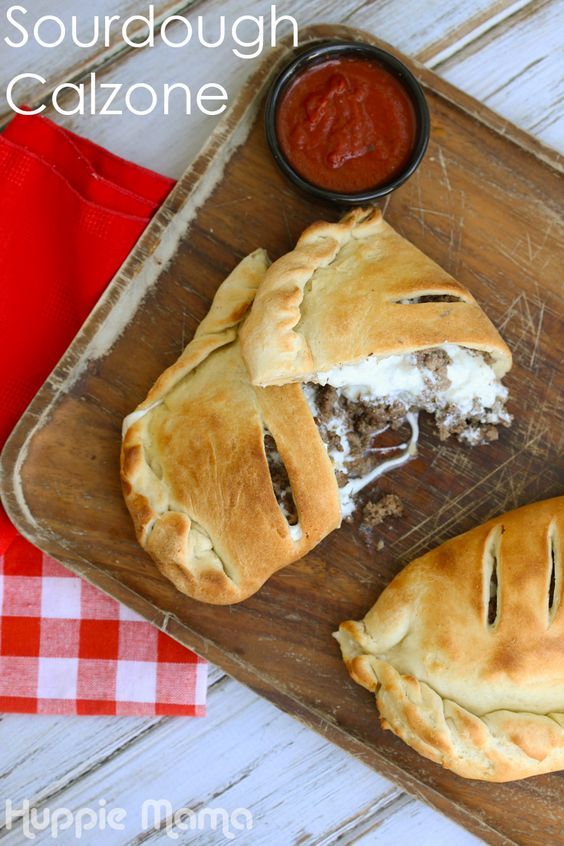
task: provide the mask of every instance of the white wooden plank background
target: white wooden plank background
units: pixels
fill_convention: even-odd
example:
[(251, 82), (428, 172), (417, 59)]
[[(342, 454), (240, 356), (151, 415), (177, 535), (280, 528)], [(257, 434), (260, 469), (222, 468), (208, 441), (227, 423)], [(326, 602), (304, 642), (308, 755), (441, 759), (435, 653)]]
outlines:
[[(39, 44), (27, 45), (7, 51), (5, 60), (9, 65), (10, 75), (3, 82), (19, 74), (31, 72), (38, 74), (49, 80), (51, 89), (62, 82), (75, 79), (87, 70), (95, 69), (99, 64), (113, 60), (123, 51), (124, 46), (120, 36), (119, 21), (110, 30), (110, 42), (108, 48), (76, 46), (70, 39), (58, 48), (43, 47)], [(132, 15), (147, 12), (137, 0), (98, 0), (92, 5), (71, 0), (57, 0), (57, 3), (41, 2), (15, 4), (4, 2), (0, 3), (0, 10), (4, 21), (4, 9), (12, 5), (23, 5), (27, 11), (26, 15), (15, 11), (12, 19), (23, 24), (29, 33), (43, 15), (55, 15), (62, 20), (69, 31), (73, 15), (77, 17), (77, 38), (83, 43), (88, 43), (93, 38), (94, 28), (92, 21), (94, 13), (102, 18), (106, 15), (121, 15), (123, 21)], [(154, 0), (155, 22), (160, 22), (169, 15), (181, 12), (191, 5), (190, 0)], [(38, 90), (33, 81), (24, 81), (18, 84), (18, 91), (29, 105), (35, 105), (33, 93)], [(42, 39), (47, 42), (55, 40), (59, 33), (58, 26), (52, 22), (44, 22), (39, 30)], [(0, 95), (0, 118), (10, 113), (3, 86)], [(12, 41), (18, 42), (21, 37), (20, 32), (7, 22), (5, 30)], [(135, 38), (135, 24), (128, 31), (131, 37)], [(2, 40), (2, 50), (7, 50)]]
[[(142, 832), (139, 813), (144, 798), (168, 798), (173, 808), (248, 807), (254, 815), (253, 831), (237, 834), (237, 843), (259, 845), (402, 844), (466, 846), (480, 841), (439, 814), (410, 797), (358, 761), (305, 728), (216, 669), (210, 675), (208, 715), (205, 719), (161, 718), (87, 718), (0, 715), (0, 842), (8, 844), (23, 843), (22, 830), (3, 828), (4, 799), (29, 800), (39, 808), (96, 806), (100, 799), (129, 811), (124, 832), (103, 832), (103, 844), (168, 843), (165, 831)], [(310, 22), (340, 22), (363, 27), (416, 58), (548, 144), (564, 151), (564, 113), (562, 99), (564, 5), (558, 0), (457, 0), (447, 3), (442, 0), (320, 0), (314, 4), (299, 0), (278, 3), (279, 12), (296, 15), (301, 27)], [(212, 79), (225, 85), (232, 99), (257, 62), (236, 60), (229, 50), (190, 49), (188, 53), (168, 49), (160, 42), (151, 50), (125, 50), (115, 41), (109, 49), (49, 51), (34, 47), (0, 53), (0, 84), (30, 67), (56, 83), (77, 78), (95, 68), (103, 81), (164, 83), (183, 80), (195, 88)], [(174, 112), (170, 115), (55, 118), (122, 155), (176, 177), (181, 174), (215, 124), (216, 119)], [(66, 19), (76, 13), (85, 28), (92, 14), (144, 13), (147, 5), (131, 0), (100, 0), (90, 5), (74, 0), (34, 0), (28, 19), (54, 13)], [(267, 13), (270, 3), (208, 0), (192, 7), (187, 16), (225, 14), (228, 22), (238, 15)], [(217, 844), (227, 842), (220, 831), (181, 833), (178, 843)], [(154, 4), (159, 18), (192, 5), (182, 0), (160, 0)], [(83, 835), (82, 844), (99, 844), (102, 836), (97, 832)], [(66, 845), (77, 841), (70, 832), (58, 841)], [(35, 839), (36, 844), (52, 842), (47, 833)], [(38, 93), (30, 87), (25, 93), (31, 103)], [(0, 120), (6, 104), (0, 101)]]

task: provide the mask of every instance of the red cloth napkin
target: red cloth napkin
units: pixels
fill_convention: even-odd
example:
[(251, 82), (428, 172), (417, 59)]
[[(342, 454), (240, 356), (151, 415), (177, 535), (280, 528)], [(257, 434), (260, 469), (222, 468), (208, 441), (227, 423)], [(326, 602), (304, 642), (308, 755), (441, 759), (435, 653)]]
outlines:
[[(123, 159), (37, 115), (15, 116), (0, 137), (0, 447), (106, 287), (175, 182)], [(124, 609), (60, 567), (21, 538), (0, 507), (0, 710), (96, 713), (149, 713), (161, 713), (165, 704), (184, 714), (202, 713), (202, 677), (205, 685), (205, 663), (139, 619), (130, 620)], [(177, 658), (173, 660), (189, 669), (188, 676), (178, 674), (174, 696), (157, 683), (154, 693), (145, 699), (129, 701), (125, 693), (128, 683), (121, 686), (124, 662), (133, 673), (150, 664), (158, 678), (162, 656), (167, 654), (164, 642)], [(139, 648), (125, 623), (136, 625), (146, 643), (158, 644), (138, 658)], [(86, 665), (93, 674), (92, 662), (101, 661), (98, 680), (85, 688)], [(50, 613), (54, 601), (58, 613)], [(64, 688), (65, 696), (54, 695)], [(128, 684), (135, 687), (133, 674)]]

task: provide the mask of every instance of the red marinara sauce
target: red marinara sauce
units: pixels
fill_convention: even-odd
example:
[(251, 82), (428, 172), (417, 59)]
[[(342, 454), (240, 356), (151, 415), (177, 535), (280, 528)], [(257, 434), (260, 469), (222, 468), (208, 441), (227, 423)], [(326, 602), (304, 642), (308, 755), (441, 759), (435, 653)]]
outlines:
[(416, 116), (409, 95), (396, 77), (377, 61), (344, 57), (319, 63), (299, 74), (282, 95), (276, 114), (276, 131), (281, 149), (289, 163), (300, 176), (314, 185), (340, 193), (353, 193), (378, 187), (391, 181), (406, 165), (414, 148), (416, 135)]

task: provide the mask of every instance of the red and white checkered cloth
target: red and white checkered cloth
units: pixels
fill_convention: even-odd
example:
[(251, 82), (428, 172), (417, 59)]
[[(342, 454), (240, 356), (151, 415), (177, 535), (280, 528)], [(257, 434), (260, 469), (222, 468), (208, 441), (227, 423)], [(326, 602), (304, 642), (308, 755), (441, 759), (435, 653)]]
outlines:
[(52, 714), (175, 715), (203, 716), (205, 712), (207, 663), (127, 608), (76, 576), (22, 538), (18, 537), (0, 559), (0, 711)]

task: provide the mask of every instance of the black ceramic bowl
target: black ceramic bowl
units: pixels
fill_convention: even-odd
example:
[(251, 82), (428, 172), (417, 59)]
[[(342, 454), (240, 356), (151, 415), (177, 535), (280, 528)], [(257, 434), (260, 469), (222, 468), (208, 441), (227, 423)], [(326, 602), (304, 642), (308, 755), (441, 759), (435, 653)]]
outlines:
[[(265, 109), (265, 125), (267, 140), (274, 158), (283, 172), (298, 188), (320, 199), (341, 204), (361, 204), (373, 201), (390, 193), (406, 181), (414, 172), (422, 160), (428, 145), (430, 130), (429, 110), (421, 87), (408, 68), (393, 55), (379, 48), (365, 43), (341, 41), (333, 41), (319, 44), (302, 52), (283, 68), (272, 84), (267, 97)], [(410, 157), (399, 174), (395, 175), (391, 181), (360, 192), (343, 193), (324, 188), (306, 180), (294, 169), (284, 154), (279, 143), (276, 128), (277, 108), (288, 86), (300, 74), (313, 66), (334, 58), (342, 57), (360, 58), (374, 61), (383, 66), (398, 79), (409, 96), (413, 106), (416, 120), (415, 143)]]

